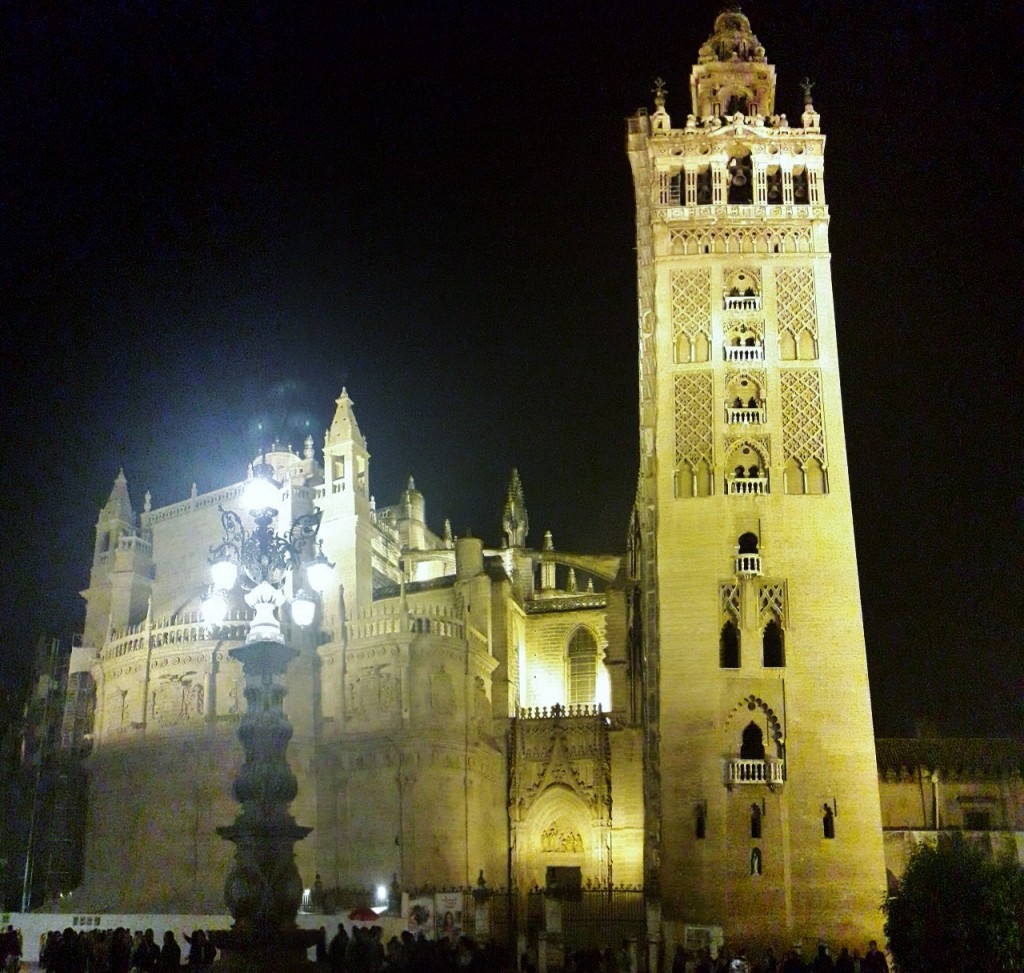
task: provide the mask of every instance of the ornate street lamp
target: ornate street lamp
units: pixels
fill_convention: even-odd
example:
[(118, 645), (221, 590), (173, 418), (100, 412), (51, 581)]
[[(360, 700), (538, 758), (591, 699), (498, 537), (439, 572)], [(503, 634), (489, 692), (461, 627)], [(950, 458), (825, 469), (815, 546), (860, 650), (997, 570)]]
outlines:
[(214, 628), (226, 615), (226, 593), (238, 584), (255, 613), (245, 643), (228, 654), (242, 663), (247, 708), (237, 732), (246, 756), (232, 789), (242, 808), (233, 825), (217, 828), (218, 834), (236, 845), (235, 861), (225, 883), (225, 900), (235, 921), (230, 932), (214, 933), (214, 944), (223, 951), (222, 969), (250, 973), (290, 973), (314, 968), (305, 960), (308, 947), (315, 944), (317, 933), (298, 929), (295, 920), (302, 898), (302, 883), (294, 858), (294, 844), (313, 829), (297, 825), (288, 808), (298, 791), (297, 780), (288, 765), (286, 751), (293, 730), (283, 712), (284, 678), (289, 662), (300, 653), (286, 645), (276, 611), (286, 603), (285, 586), (291, 575), (295, 589), (288, 606), (294, 623), (308, 626), (314, 619), (316, 602), (300, 581), (318, 593), (330, 583), (333, 567), (316, 541), (322, 515), (319, 510), (296, 518), (286, 537), (273, 531), (280, 488), (268, 463), (256, 464), (243, 500), (256, 526), (248, 533), (237, 513), (220, 508), (225, 539), (211, 551), (212, 589), (203, 606), (203, 619)]

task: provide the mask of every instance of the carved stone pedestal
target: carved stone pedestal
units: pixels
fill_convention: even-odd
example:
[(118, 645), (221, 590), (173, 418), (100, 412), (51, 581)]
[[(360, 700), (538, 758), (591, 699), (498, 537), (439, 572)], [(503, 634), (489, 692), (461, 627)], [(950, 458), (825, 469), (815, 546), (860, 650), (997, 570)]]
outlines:
[(246, 756), (232, 789), (242, 808), (233, 825), (217, 828), (218, 834), (236, 845), (235, 861), (225, 883), (225, 900), (235, 921), (231, 931), (214, 934), (214, 945), (223, 952), (217, 968), (232, 973), (297, 973), (316, 969), (307, 959), (307, 950), (316, 943), (317, 932), (298, 929), (294, 918), (302, 901), (303, 885), (294, 860), (294, 843), (308, 835), (312, 829), (297, 825), (287, 808), (297, 793), (297, 782), (288, 765), (286, 751), (293, 731), (283, 712), (284, 677), (288, 664), (298, 653), (274, 638), (259, 638), (229, 653), (243, 663), (247, 711), (237, 731)]

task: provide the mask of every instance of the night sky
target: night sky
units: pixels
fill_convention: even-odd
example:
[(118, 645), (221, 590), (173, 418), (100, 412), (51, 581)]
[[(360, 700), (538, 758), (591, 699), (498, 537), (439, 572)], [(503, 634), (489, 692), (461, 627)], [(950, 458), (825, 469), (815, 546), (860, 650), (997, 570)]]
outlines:
[[(79, 632), (96, 516), (123, 465), (137, 511), (148, 487), (156, 507), (242, 479), (247, 462), (272, 435), (297, 445), (311, 431), (319, 448), (342, 384), (347, 386), (372, 453), (371, 488), (380, 504), (393, 503), (411, 473), (427, 498), (428, 521), (497, 542), (510, 467), (522, 474), (535, 545), (549, 527), (559, 548), (622, 551), (638, 466), (634, 212), (623, 119), (650, 102), (653, 78), (664, 76), (674, 122), (686, 121), (689, 70), (721, 6), (709, 3), (175, 3), (161, 2), (5, 5), (2, 17), (0, 192), (6, 562), (0, 619), (3, 683), (13, 686), (26, 670), (36, 636)], [(801, 77), (810, 76), (827, 141), (825, 179), (850, 467), (876, 730), (881, 735), (910, 734), (921, 719), (950, 734), (1020, 734), (1024, 664), (1022, 638), (1020, 229), (1020, 6), (1007, 4), (761, 2), (743, 6), (779, 75), (777, 109), (798, 120)]]

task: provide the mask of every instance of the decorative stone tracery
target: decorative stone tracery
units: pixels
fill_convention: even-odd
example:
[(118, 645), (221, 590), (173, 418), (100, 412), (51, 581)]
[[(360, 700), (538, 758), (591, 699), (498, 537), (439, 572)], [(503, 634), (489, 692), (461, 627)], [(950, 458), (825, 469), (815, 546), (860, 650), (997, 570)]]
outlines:
[[(697, 478), (698, 471), (710, 472), (714, 466), (713, 443), (713, 377), (710, 370), (677, 375), (675, 379), (675, 466), (683, 481), (687, 477)], [(696, 488), (682, 489), (677, 488), (677, 495), (705, 495), (710, 492), (710, 485), (701, 490), (702, 483), (698, 482)]]
[(782, 446), (786, 472), (786, 493), (827, 493), (825, 474), (827, 465), (820, 372), (816, 369), (786, 369), (780, 374), (782, 410)]
[(789, 254), (814, 252), (814, 240), (810, 227), (796, 227), (764, 228), (755, 226), (727, 228), (726, 227), (672, 227), (669, 236), (670, 253), (685, 255), (756, 253), (763, 254)]
[(671, 276), (671, 311), (675, 362), (708, 362), (710, 351), (710, 327), (711, 315), (710, 268), (705, 267), (697, 270), (674, 270)]
[(783, 360), (812, 360), (817, 358), (818, 332), (813, 268), (808, 267), (783, 267), (776, 271), (776, 292), (780, 355)]

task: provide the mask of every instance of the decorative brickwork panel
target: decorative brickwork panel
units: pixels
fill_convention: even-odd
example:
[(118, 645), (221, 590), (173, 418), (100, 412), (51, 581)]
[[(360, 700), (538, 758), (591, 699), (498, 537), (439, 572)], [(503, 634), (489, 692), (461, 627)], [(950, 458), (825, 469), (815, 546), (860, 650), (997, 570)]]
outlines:
[(675, 376), (675, 464), (678, 469), (684, 462), (695, 468), (703, 460), (709, 467), (713, 467), (713, 380), (710, 370)]
[(737, 627), (741, 627), (741, 598), (740, 585), (735, 582), (720, 584), (720, 606), (721, 622), (724, 623), (731, 620)]
[(785, 462), (792, 459), (803, 465), (814, 459), (824, 468), (826, 464), (825, 440), (820, 373), (815, 369), (785, 369), (780, 373), (782, 408), (782, 444)]
[(710, 268), (706, 267), (698, 270), (688, 271), (674, 271), (671, 276), (671, 312), (674, 342), (684, 336), (691, 341), (699, 334), (703, 334), (710, 341), (711, 300), (710, 295)]
[(795, 342), (802, 333), (806, 333), (816, 345), (818, 337), (814, 276), (811, 267), (788, 267), (778, 269), (776, 276), (777, 305), (778, 309), (778, 326), (780, 334), (788, 332)]
[(784, 582), (766, 582), (759, 585), (758, 594), (758, 623), (760, 627), (775, 619), (786, 629), (787, 623), (787, 609), (786, 586)]

